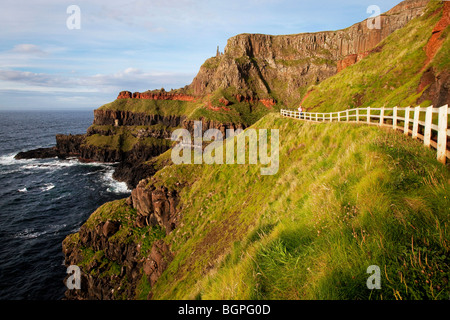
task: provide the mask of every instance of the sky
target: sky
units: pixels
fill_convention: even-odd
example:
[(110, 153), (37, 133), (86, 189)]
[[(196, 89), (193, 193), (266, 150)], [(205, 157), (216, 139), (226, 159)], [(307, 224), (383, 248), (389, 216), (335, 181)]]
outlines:
[[(140, 0), (122, 1), (42, 0), (36, 1), (12, 0), (2, 0), (0, 7), (0, 110), (13, 110), (78, 109), (93, 110), (115, 99), (120, 91), (143, 91), (163, 88), (167, 90), (180, 88), (190, 84), (205, 60), (215, 55), (217, 47), (223, 52), (227, 39), (241, 33), (259, 33), (277, 35), (342, 29), (372, 16), (366, 9), (372, 5), (378, 5), (383, 13), (398, 4), (400, 0), (239, 0)], [(80, 11), (73, 11), (74, 4)]]

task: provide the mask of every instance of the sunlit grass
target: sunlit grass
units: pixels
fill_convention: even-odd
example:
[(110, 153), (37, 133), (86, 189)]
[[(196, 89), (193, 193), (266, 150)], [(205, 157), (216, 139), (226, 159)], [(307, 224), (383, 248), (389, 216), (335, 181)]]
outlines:
[[(354, 65), (343, 70), (336, 75), (323, 81), (317, 86), (311, 87), (312, 91), (303, 103), (305, 107), (321, 112), (327, 112), (343, 110), (358, 107), (399, 107), (416, 106), (418, 99), (422, 93), (417, 91), (424, 68), (425, 62), (427, 57), (424, 48), (431, 36), (433, 28), (440, 18), (441, 14), (430, 16), (438, 7), (442, 6), (442, 2), (432, 0), (428, 5), (426, 14), (409, 22), (406, 26), (396, 31), (377, 45), (382, 48), (379, 52), (374, 52)], [(441, 70), (448, 65), (448, 47), (449, 43), (447, 39), (431, 63)], [(429, 107), (425, 102), (421, 107)]]
[[(434, 153), (419, 143), (398, 133), (374, 127), (349, 124), (310, 124), (270, 115), (255, 124), (255, 128), (278, 128), (280, 132), (280, 170), (276, 175), (263, 177), (259, 174), (259, 165), (251, 166), (246, 165), (196, 166), (195, 183), (182, 192), (183, 224), (166, 239), (176, 253), (174, 261), (152, 290), (156, 299), (188, 298), (217, 299), (396, 299), (437, 299), (442, 298), (448, 276), (448, 259), (449, 237), (446, 227), (449, 221), (449, 175), (447, 169), (436, 161)], [(371, 291), (366, 288), (366, 268), (371, 265), (378, 265), (383, 269), (382, 290)], [(178, 168), (167, 167), (163, 171), (165, 177)], [(423, 274), (419, 261), (430, 270)], [(420, 245), (412, 246), (411, 238)], [(421, 249), (421, 260), (416, 256)]]

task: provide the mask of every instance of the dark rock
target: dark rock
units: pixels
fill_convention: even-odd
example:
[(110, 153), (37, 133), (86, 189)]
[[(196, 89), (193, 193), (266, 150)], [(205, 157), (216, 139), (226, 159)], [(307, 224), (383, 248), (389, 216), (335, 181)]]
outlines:
[(150, 254), (146, 259), (143, 264), (143, 271), (147, 276), (151, 286), (153, 286), (165, 270), (169, 264), (173, 260), (173, 256), (168, 245), (161, 240), (156, 240), (153, 245)]
[(17, 160), (26, 159), (31, 159), (35, 158), (36, 159), (51, 158), (58, 157), (59, 153), (55, 146), (50, 148), (40, 148), (28, 151), (23, 152), (19, 152), (14, 158)]
[(126, 204), (129, 206), (132, 206), (132, 198), (130, 195), (126, 200)]
[(120, 227), (120, 222), (108, 220), (109, 221), (106, 221), (102, 228), (103, 234), (104, 236), (108, 238), (115, 234), (119, 229)]
[(58, 134), (56, 137), (56, 149), (58, 150), (59, 156), (63, 158), (73, 156), (79, 157), (81, 153), (81, 147), (85, 141), (86, 135), (82, 134), (76, 135), (70, 135), (72, 134), (67, 135)]
[[(412, 19), (421, 15), (429, 0), (405, 0), (386, 13), (380, 15), (380, 29), (369, 29), (365, 20), (341, 30), (271, 36), (273, 35), (243, 33), (228, 39), (223, 56), (210, 58), (201, 68), (189, 87), (195, 95), (204, 95), (212, 93), (219, 89), (234, 88), (239, 92), (256, 93), (262, 98), (270, 98), (272, 91), (277, 91), (277, 96), (300, 100), (302, 94), (300, 88), (306, 88), (315, 83), (316, 79), (322, 81), (338, 72), (338, 64), (340, 69), (357, 61), (389, 35), (404, 26)], [(279, 88), (278, 84), (280, 80), (287, 84), (285, 88)], [(248, 82), (249, 77), (256, 81)]]
[[(178, 214), (176, 209), (178, 202), (178, 195), (176, 191), (169, 191), (163, 187), (155, 189), (154, 187), (148, 184), (148, 180), (144, 178), (132, 192), (131, 196), (133, 203), (133, 208), (136, 209), (139, 216), (136, 221), (136, 224), (141, 225), (145, 224), (148, 225), (158, 225), (162, 227), (169, 233), (173, 231), (178, 224)], [(145, 220), (141, 218), (143, 216)]]
[(98, 109), (94, 111), (94, 125), (109, 125), (130, 126), (148, 126), (158, 124), (163, 124), (166, 126), (175, 127), (179, 126), (181, 122), (185, 119), (185, 116), (181, 116), (171, 115), (167, 116), (159, 115), (153, 115), (145, 113), (140, 113), (128, 111), (112, 110), (108, 110)]

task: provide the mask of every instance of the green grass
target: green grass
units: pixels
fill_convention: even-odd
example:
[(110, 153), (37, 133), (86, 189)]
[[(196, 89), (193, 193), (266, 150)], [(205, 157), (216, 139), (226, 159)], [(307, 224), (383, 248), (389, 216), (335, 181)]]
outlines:
[(147, 226), (143, 228), (139, 228), (134, 225), (134, 222), (137, 214), (135, 209), (132, 208), (125, 204), (125, 199), (122, 199), (106, 203), (97, 209), (89, 218), (85, 223), (85, 227), (90, 228), (94, 228), (99, 224), (108, 220), (120, 222), (121, 227), (114, 235), (109, 238), (110, 243), (111, 242), (141, 243), (141, 249), (140, 253), (144, 256), (148, 253), (154, 240), (160, 239), (165, 236), (165, 231), (158, 227), (153, 227)]
[[(154, 126), (113, 127), (109, 128), (111, 126), (95, 126), (95, 130), (100, 133), (92, 134), (86, 137), (85, 144), (106, 149), (119, 150), (123, 152), (129, 152), (137, 145), (149, 147), (158, 146), (164, 146), (169, 147), (173, 144), (170, 140), (151, 137), (145, 137), (137, 138), (136, 135), (139, 129), (143, 128), (147, 129)], [(153, 129), (160, 130), (166, 130), (170, 132), (174, 129), (158, 125)], [(112, 134), (102, 134), (106, 128)]]
[(99, 110), (107, 110), (128, 111), (136, 113), (144, 113), (152, 115), (156, 114), (161, 115), (186, 115), (190, 113), (198, 107), (198, 103), (189, 101), (167, 100), (158, 100), (136, 99), (118, 99), (110, 103), (106, 104), (99, 108)]
[[(248, 126), (254, 123), (266, 114), (272, 111), (278, 111), (281, 106), (275, 106), (270, 110), (261, 103), (238, 102), (235, 96), (238, 92), (232, 88), (222, 90), (218, 90), (211, 95), (191, 102), (182, 101), (162, 100), (126, 99), (118, 99), (99, 108), (101, 110), (108, 110), (127, 111), (137, 113), (145, 113), (151, 115), (159, 115), (168, 116), (173, 115), (180, 116), (184, 116), (188, 119), (198, 120), (202, 118), (223, 123), (227, 122), (240, 123)], [(227, 108), (232, 110), (211, 110), (205, 105), (210, 101), (215, 106), (222, 106), (219, 102), (220, 97), (224, 97), (233, 103)], [(100, 129), (109, 129), (107, 128), (97, 128)]]
[[(357, 107), (403, 107), (415, 105), (422, 93), (417, 91), (421, 78), (426, 57), (424, 48), (431, 36), (431, 31), (440, 18), (442, 13), (432, 16), (430, 12), (433, 12), (443, 4), (439, 1), (430, 1), (426, 14), (411, 21), (404, 27), (394, 32), (378, 45), (383, 50), (371, 54), (357, 63), (343, 70), (336, 75), (325, 80), (313, 88), (313, 90), (303, 103), (305, 107), (314, 109), (314, 111), (323, 112), (337, 111)], [(449, 44), (448, 38), (432, 62), (441, 69), (448, 67), (448, 49)]]
[[(189, 186), (181, 190), (182, 223), (176, 230), (165, 238), (175, 253), (174, 260), (152, 290), (156, 299), (343, 299), (445, 299), (448, 291), (449, 262), (447, 257), (450, 246), (450, 239), (447, 229), (449, 221), (449, 170), (435, 160), (435, 152), (424, 147), (418, 142), (399, 133), (369, 126), (338, 123), (332, 124), (310, 124), (282, 118), (276, 115), (268, 115), (253, 126), (257, 128), (276, 128), (280, 130), (280, 170), (275, 176), (260, 176), (260, 165), (186, 165), (166, 167), (155, 175), (152, 184), (188, 180)], [(366, 288), (366, 269), (371, 265), (379, 265), (382, 270), (382, 290), (371, 291)]]
[(203, 68), (210, 69), (215, 69), (219, 66), (221, 59), (220, 57), (212, 57), (208, 59), (207, 59), (202, 66)]
[[(120, 229), (108, 239), (108, 242), (118, 246), (126, 244), (133, 244), (140, 247), (137, 260), (146, 258), (150, 253), (154, 241), (166, 237), (165, 231), (160, 226), (148, 226), (141, 228), (135, 226), (134, 222), (137, 215), (136, 210), (126, 205), (124, 199), (106, 203), (97, 209), (89, 218), (82, 227), (89, 228), (94, 228), (101, 223), (105, 222), (108, 220), (120, 222)], [(119, 277), (123, 265), (108, 258), (103, 250), (95, 251), (90, 247), (79, 246), (79, 233), (75, 233), (68, 236), (64, 241), (66, 247), (78, 246), (82, 259), (79, 265), (85, 273), (88, 269), (90, 274), (96, 277), (109, 279), (110, 283), (117, 282), (116, 287), (121, 287), (122, 291), (115, 294), (115, 299), (129, 299), (134, 297), (127, 296), (125, 289), (129, 287), (130, 283), (126, 277)], [(146, 281), (146, 276), (143, 274), (141, 283)], [(136, 290), (137, 297), (138, 299), (140, 290)]]
[[(194, 103), (166, 103), (131, 99), (113, 103), (112, 108), (130, 108), (136, 112), (160, 112), (164, 114), (187, 114), (194, 119), (201, 116), (223, 122), (243, 120), (255, 128), (278, 129), (280, 134), (280, 159), (278, 172), (271, 176), (261, 176), (261, 165), (170, 165), (170, 150), (151, 161), (153, 166), (162, 167), (150, 180), (149, 184), (179, 191), (180, 225), (168, 235), (157, 229), (135, 229), (125, 221), (137, 213), (124, 205), (124, 200), (105, 204), (92, 215), (86, 224), (94, 225), (107, 219), (123, 220), (124, 227), (111, 238), (115, 241), (142, 241), (142, 247), (148, 251), (154, 239), (163, 239), (171, 248), (174, 258), (152, 289), (144, 276), (138, 285), (137, 298), (146, 299), (150, 291), (154, 299), (398, 299), (406, 300), (448, 299), (450, 235), (448, 229), (450, 218), (450, 173), (447, 167), (437, 162), (435, 151), (425, 147), (419, 141), (385, 128), (347, 123), (309, 123), (281, 117), (258, 107), (235, 103), (232, 112), (212, 112)], [(430, 11), (382, 41), (383, 49), (316, 86), (304, 105), (324, 112), (340, 110), (355, 106), (387, 107), (412, 105), (421, 94), (416, 92), (425, 59), (424, 47), (439, 16), (428, 15), (440, 4), (432, 0)], [(369, 290), (366, 285), (367, 267), (377, 265), (381, 270), (381, 290)], [(432, 62), (436, 68), (447, 69), (448, 38)], [(231, 101), (233, 88), (216, 92), (208, 98), (214, 100), (223, 96)], [(95, 259), (102, 260), (101, 252), (92, 252), (86, 249), (84, 264)], [(78, 240), (76, 233), (65, 240), (67, 244), (75, 245)], [(111, 264), (107, 272), (114, 274), (118, 267)]]

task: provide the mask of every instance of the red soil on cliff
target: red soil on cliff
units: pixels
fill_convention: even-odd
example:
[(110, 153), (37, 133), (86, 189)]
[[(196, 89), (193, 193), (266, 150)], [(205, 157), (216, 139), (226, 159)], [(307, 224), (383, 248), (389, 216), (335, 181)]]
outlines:
[(443, 31), (450, 23), (450, 1), (444, 1), (442, 16), (440, 20), (432, 30), (432, 35), (425, 48), (425, 50), (427, 57), (424, 68), (426, 67), (433, 58), (441, 46), (445, 39), (441, 36)]
[(128, 99), (132, 98), (136, 99), (159, 100), (167, 100), (190, 101), (195, 101), (195, 97), (188, 95), (182, 94), (176, 93), (178, 94), (174, 94), (162, 92), (156, 93), (150, 92), (146, 92), (140, 93), (138, 92), (132, 93), (128, 91), (121, 91), (118, 96), (117, 99)]

